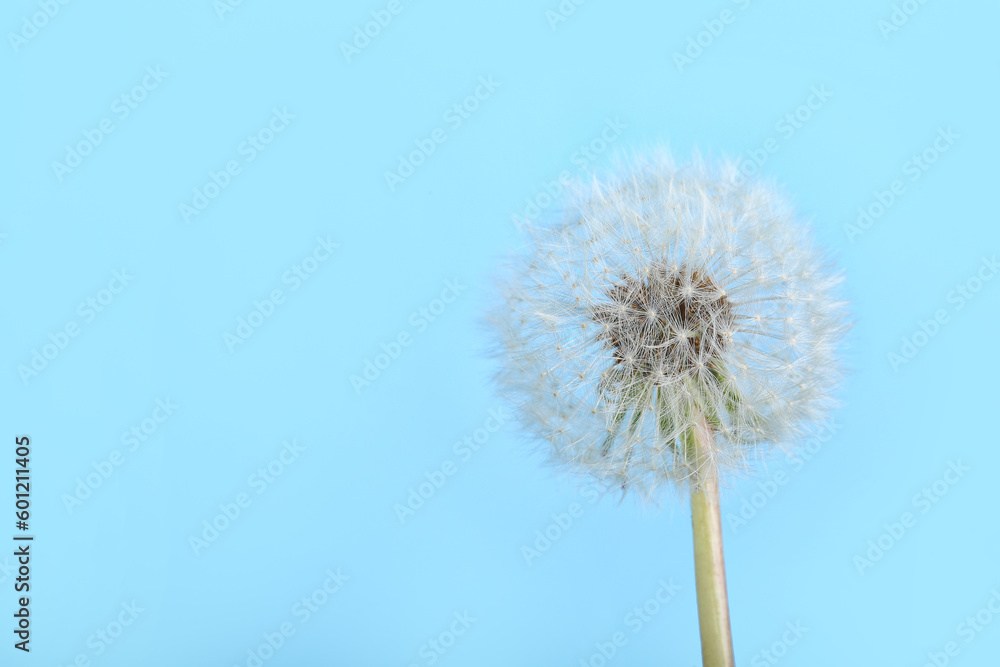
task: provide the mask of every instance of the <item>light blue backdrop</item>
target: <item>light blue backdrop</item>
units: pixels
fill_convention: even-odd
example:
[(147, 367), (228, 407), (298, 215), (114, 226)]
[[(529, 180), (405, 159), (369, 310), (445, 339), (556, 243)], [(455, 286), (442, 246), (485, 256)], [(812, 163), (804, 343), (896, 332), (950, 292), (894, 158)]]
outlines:
[(567, 665), (695, 665), (699, 659), (688, 510), (671, 497), (658, 510), (606, 499), (544, 468), (534, 450), (518, 443), (491, 386), (478, 317), (488, 302), (491, 265), (518, 237), (518, 218), (543, 212), (559, 175), (582, 176), (623, 149), (664, 141), (678, 154), (730, 155), (784, 186), (845, 269), (855, 317), (843, 409), (800, 464), (776, 456), (765, 473), (728, 491), (723, 505), (735, 648), (740, 665), (994, 665), (999, 647), (1000, 536), (996, 515), (999, 280), (989, 281), (1000, 245), (996, 209), (998, 5), (984, 0), (809, 3), (744, 0), (703, 4), (639, 2), (292, 2), (186, 0), (164, 3), (11, 0), (2, 11), (3, 214), (0, 218), (3, 354), (4, 513), (13, 536), (14, 437), (32, 440), (31, 653), (13, 649), (14, 559), (0, 557), (2, 665)]

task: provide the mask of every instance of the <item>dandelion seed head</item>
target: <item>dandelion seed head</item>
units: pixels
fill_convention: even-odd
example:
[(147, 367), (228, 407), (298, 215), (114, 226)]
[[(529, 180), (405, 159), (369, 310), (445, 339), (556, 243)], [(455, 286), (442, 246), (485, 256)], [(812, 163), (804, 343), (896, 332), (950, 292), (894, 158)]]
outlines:
[(501, 300), (490, 316), (498, 333), (501, 388), (514, 404), (518, 423), (531, 438), (546, 442), (554, 464), (596, 476), (608, 486), (650, 497), (662, 486), (686, 486), (695, 471), (693, 459), (680, 441), (700, 423), (711, 426), (710, 457), (723, 473), (744, 470), (768, 448), (793, 444), (834, 406), (833, 392), (840, 378), (839, 345), (848, 328), (845, 303), (838, 296), (839, 275), (811, 239), (809, 231), (778, 192), (766, 184), (740, 181), (733, 165), (710, 166), (699, 160), (680, 168), (662, 153), (629, 161), (616, 174), (578, 186), (567, 194), (562, 212), (546, 224), (529, 228), (524, 252), (514, 256), (500, 284)]

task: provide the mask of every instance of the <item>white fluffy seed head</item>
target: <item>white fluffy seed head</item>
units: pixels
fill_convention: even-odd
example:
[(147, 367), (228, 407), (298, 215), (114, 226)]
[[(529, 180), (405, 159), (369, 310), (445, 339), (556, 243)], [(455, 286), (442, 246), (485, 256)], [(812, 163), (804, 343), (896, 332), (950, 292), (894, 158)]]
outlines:
[(593, 475), (612, 487), (651, 497), (664, 483), (685, 488), (696, 468), (685, 439), (700, 424), (712, 427), (706, 455), (724, 473), (744, 469), (767, 447), (792, 445), (833, 407), (832, 393), (840, 378), (837, 349), (848, 328), (845, 303), (836, 295), (839, 278), (787, 203), (766, 184), (741, 182), (732, 163), (713, 168), (700, 161), (678, 168), (664, 152), (632, 160), (611, 177), (574, 188), (567, 196), (563, 213), (545, 226), (529, 228), (526, 249), (514, 256), (500, 282), (501, 301), (490, 317), (498, 338), (499, 384), (514, 406), (520, 427), (533, 439), (544, 441), (554, 464)]

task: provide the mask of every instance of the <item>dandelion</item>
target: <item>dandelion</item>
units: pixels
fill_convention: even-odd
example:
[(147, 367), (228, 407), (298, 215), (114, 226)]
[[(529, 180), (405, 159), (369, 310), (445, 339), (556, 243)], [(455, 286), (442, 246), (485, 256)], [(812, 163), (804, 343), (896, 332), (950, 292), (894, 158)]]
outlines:
[(781, 196), (765, 184), (743, 181), (732, 164), (677, 166), (663, 153), (630, 161), (614, 177), (576, 187), (568, 196), (562, 216), (543, 226), (529, 228), (526, 248), (515, 256), (501, 282), (501, 303), (491, 317), (499, 338), (499, 384), (515, 406), (518, 424), (531, 438), (544, 442), (555, 465), (590, 474), (610, 488), (652, 499), (664, 488), (689, 493), (692, 503), (698, 601), (704, 665), (733, 665), (721, 537), (719, 483), (726, 475), (746, 470), (772, 447), (791, 447), (833, 408), (832, 391), (839, 379), (838, 346), (847, 329), (845, 305), (836, 295), (840, 278)]

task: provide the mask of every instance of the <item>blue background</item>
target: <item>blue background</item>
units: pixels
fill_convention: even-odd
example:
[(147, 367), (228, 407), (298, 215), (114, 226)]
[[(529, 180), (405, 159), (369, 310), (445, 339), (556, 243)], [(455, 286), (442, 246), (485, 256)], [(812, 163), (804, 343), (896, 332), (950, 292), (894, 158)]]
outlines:
[[(551, 472), (507, 424), (464, 461), (452, 446), (485, 425), (498, 405), (479, 317), (489, 302), (492, 265), (520, 234), (513, 221), (563, 170), (581, 178), (619, 151), (663, 142), (684, 160), (694, 151), (748, 160), (773, 137), (762, 172), (785, 188), (844, 269), (855, 321), (836, 431), (800, 466), (778, 453), (758, 477), (733, 484), (722, 499), (736, 659), (742, 665), (922, 665), (953, 640), (961, 651), (949, 664), (993, 666), (1000, 646), (1000, 618), (965, 640), (958, 625), (985, 607), (1000, 582), (1000, 531), (995, 516), (999, 281), (988, 282), (959, 310), (953, 296), (1000, 248), (996, 208), (998, 18), (996, 2), (930, 0), (889, 33), (892, 2), (591, 2), (560, 7), (556, 0), (486, 4), (403, 0), (391, 22), (348, 60), (342, 49), (388, 2), (245, 1), (220, 15), (211, 0), (69, 2), (22, 42), (12, 39), (41, 8), (35, 0), (12, 0), (2, 11), (3, 216), (0, 220), (4, 485), (13, 535), (13, 437), (27, 433), (32, 440), (32, 652), (12, 649), (13, 558), (0, 571), (2, 664), (171, 665), (250, 665), (266, 633), (295, 628), (266, 665), (429, 665), (429, 646), (465, 611), (475, 620), (434, 665), (601, 665), (597, 647), (621, 631), (627, 639), (608, 664), (693, 666), (699, 659), (689, 515), (684, 500), (666, 497), (658, 508), (591, 498), (585, 486)], [(241, 170), (202, 213), (186, 221), (178, 208), (232, 159)], [(393, 190), (384, 175), (438, 127), (447, 139)], [(106, 118), (115, 128), (61, 181), (52, 166)], [(276, 288), (285, 299), (250, 337), (230, 350), (225, 338)], [(448, 460), (456, 471), (404, 522), (395, 507)], [(340, 246), (297, 290), (282, 278), (315, 250), (319, 236)], [(296, 116), (251, 162), (240, 143), (267, 126), (276, 107)], [(189, 541), (243, 492), (252, 502), (200, 551)], [(410, 344), (358, 392), (350, 381), (402, 332)], [(912, 499), (958, 461), (969, 468), (926, 513)], [(121, 439), (168, 398), (178, 406), (134, 452)], [(78, 308), (124, 269), (134, 277), (91, 322)], [(305, 622), (292, 609), (338, 570), (349, 578)], [(18, 371), (71, 321), (80, 329), (36, 376)], [(857, 562), (905, 511), (916, 521), (870, 568)], [(662, 578), (679, 591), (636, 633), (626, 614), (656, 595)], [(264, 490), (250, 479), (292, 440), (305, 449)], [(535, 559), (522, 550), (575, 502), (580, 515)], [(481, 76), (501, 84), (458, 127), (444, 113), (476, 91)], [(897, 179), (906, 189), (861, 235), (849, 227)], [(114, 101), (141, 84), (149, 66), (168, 75), (121, 119)], [(905, 169), (949, 127), (958, 137), (915, 181)], [(133, 602), (143, 611), (109, 646), (94, 642), (97, 634)], [(947, 318), (904, 364), (889, 361), (941, 309)], [(117, 449), (122, 463), (78, 504), (66, 501)], [(442, 312), (435, 303), (450, 279), (465, 288)], [(787, 475), (770, 497), (753, 494), (779, 470)], [(833, 95), (816, 109), (799, 109), (822, 86)], [(604, 147), (598, 139), (610, 120), (626, 127)], [(789, 136), (781, 119), (797, 112), (807, 119)], [(787, 622), (808, 630), (788, 647)], [(756, 514), (741, 525), (738, 515), (756, 497)], [(440, 311), (421, 329), (421, 307)], [(698, 55), (679, 68), (674, 53)]]

